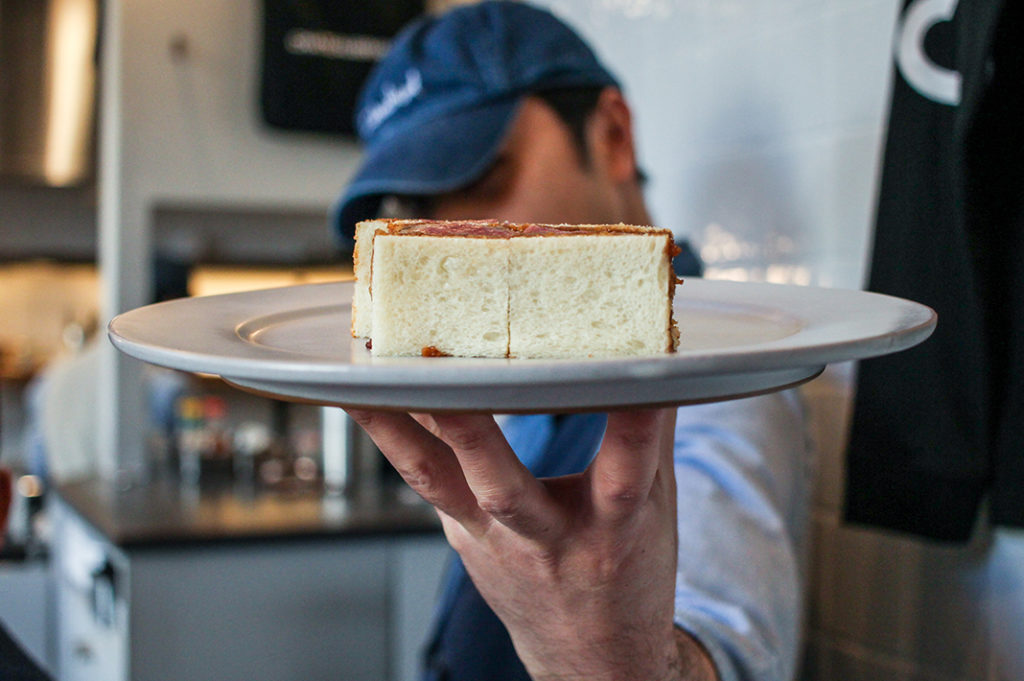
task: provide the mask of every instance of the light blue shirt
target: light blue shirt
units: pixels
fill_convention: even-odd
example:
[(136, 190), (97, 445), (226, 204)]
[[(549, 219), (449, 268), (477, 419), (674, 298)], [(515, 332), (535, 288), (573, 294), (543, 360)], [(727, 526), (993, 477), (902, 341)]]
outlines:
[(695, 635), (711, 654), (724, 681), (787, 681), (795, 677), (801, 648), (814, 459), (806, 433), (798, 392), (790, 391), (742, 400), (688, 407), (678, 410), (675, 440), (679, 542), (675, 608), (676, 623)]
[[(713, 658), (724, 681), (788, 681), (795, 677), (799, 657), (804, 605), (807, 543), (814, 462), (807, 438), (799, 396), (795, 390), (740, 400), (684, 407), (678, 410), (674, 453), (677, 484), (679, 548), (675, 603), (675, 623), (695, 635)], [(550, 416), (512, 416), (503, 421), (503, 430), (520, 458), (538, 476), (560, 475), (583, 469), (596, 451), (605, 425), (604, 415), (576, 415), (558, 423)]]

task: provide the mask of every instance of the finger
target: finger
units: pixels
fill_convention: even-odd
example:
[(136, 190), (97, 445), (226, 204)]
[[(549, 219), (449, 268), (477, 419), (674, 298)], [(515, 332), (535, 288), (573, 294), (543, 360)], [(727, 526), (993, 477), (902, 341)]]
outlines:
[(413, 412), (409, 414), (414, 420), (426, 430), (436, 437), (440, 438), (440, 433), (437, 425), (431, 414)]
[(592, 502), (598, 515), (611, 520), (626, 518), (633, 514), (637, 508), (647, 502), (660, 469), (672, 466), (672, 447), (675, 409), (626, 411), (610, 413), (601, 447), (587, 471), (589, 479)]
[(477, 505), (491, 517), (518, 533), (531, 538), (542, 539), (562, 531), (563, 524), (559, 509), (543, 484), (531, 474), (514, 453), (493, 417), (488, 415), (462, 414), (438, 414), (431, 417), (436, 434), (450, 447), (458, 459), (467, 483), (476, 498)]
[(391, 464), (410, 487), (431, 505), (464, 525), (472, 532), (479, 531), (488, 521), (478, 506), (457, 459), (451, 449), (421, 426), (408, 414), (368, 410), (346, 409), (348, 413), (368, 434)]

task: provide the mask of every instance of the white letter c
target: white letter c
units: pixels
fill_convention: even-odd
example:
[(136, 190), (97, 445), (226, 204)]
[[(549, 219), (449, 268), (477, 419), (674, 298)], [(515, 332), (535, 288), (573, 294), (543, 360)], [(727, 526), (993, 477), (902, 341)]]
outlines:
[(957, 71), (944, 68), (931, 61), (924, 50), (925, 36), (935, 24), (952, 19), (959, 0), (915, 0), (907, 9), (897, 36), (896, 59), (900, 72), (911, 87), (923, 96), (939, 103), (955, 106), (959, 104), (961, 95), (961, 76)]

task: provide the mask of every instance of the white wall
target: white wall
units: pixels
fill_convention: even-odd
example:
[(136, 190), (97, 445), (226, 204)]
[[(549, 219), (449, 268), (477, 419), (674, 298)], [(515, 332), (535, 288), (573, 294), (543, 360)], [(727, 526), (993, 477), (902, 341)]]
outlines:
[[(327, 208), (341, 190), (358, 159), (358, 149), (348, 143), (269, 130), (258, 118), (260, 3), (255, 0), (113, 0), (105, 4), (100, 110), (99, 173), (99, 257), (102, 275), (101, 308), (103, 319), (149, 302), (149, 258), (153, 244), (153, 215), (157, 208), (323, 211), (326, 225)], [(142, 432), (133, 424), (144, 423), (140, 364), (106, 349), (98, 400), (105, 410), (99, 416), (101, 469), (108, 477), (123, 476), (133, 480), (144, 474)]]
[[(864, 282), (891, 76), (891, 46), (900, 0), (547, 0), (546, 4), (580, 28), (621, 76), (634, 106), (642, 161), (652, 178), (649, 195), (655, 221), (691, 238), (700, 249), (711, 276), (857, 288)], [(844, 364), (805, 387), (821, 452), (815, 514), (815, 546), (805, 678), (826, 681), (932, 681), (1024, 678), (1024, 552), (1001, 535), (992, 547), (983, 538), (967, 548), (942, 547), (841, 524), (843, 461), (853, 368)]]
[[(696, 241), (714, 274), (851, 287), (861, 284), (889, 75), (889, 43), (897, 8), (894, 0), (778, 0), (768, 3), (751, 0), (600, 0), (593, 2), (554, 0), (547, 3), (586, 33), (624, 81), (635, 110), (642, 162), (652, 178), (649, 197), (655, 220)], [(788, 266), (765, 272), (768, 262)]]

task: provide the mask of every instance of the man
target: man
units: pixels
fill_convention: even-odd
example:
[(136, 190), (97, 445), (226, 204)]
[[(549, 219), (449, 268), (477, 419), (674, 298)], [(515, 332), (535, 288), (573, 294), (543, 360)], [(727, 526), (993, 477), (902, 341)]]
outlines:
[[(437, 508), (447, 537), (459, 556), (445, 585), (424, 678), (474, 681), (502, 679), (788, 679), (794, 674), (801, 610), (803, 536), (807, 518), (808, 461), (799, 412), (791, 393), (698, 407), (594, 414), (509, 417), (500, 428), (491, 416), (398, 414), (359, 409), (350, 412), (414, 490)], [(339, 203), (336, 221), (343, 237), (351, 237), (355, 221), (398, 207), (411, 216), (444, 219), (493, 218), (518, 222), (649, 223), (634, 146), (630, 108), (616, 80), (574, 33), (547, 13), (519, 2), (484, 2), (419, 22), (404, 31), (366, 84), (356, 120), (367, 151), (364, 163)]]

